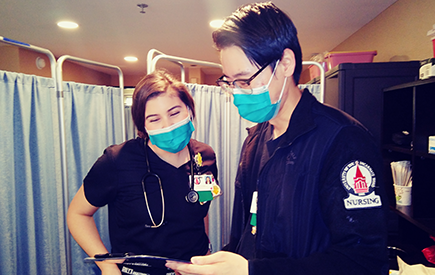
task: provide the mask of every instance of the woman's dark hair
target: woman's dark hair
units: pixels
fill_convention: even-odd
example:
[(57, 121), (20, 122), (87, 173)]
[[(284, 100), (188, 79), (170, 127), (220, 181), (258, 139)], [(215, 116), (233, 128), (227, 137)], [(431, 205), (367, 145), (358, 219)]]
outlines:
[(263, 66), (269, 62), (281, 59), (284, 49), (288, 48), (294, 52), (296, 61), (296, 65), (293, 77), (296, 86), (299, 82), (300, 76), (302, 69), (302, 54), (297, 35), (297, 31), (289, 16), (282, 11), (271, 2), (257, 3), (244, 5), (240, 7), (230, 16), (226, 18), (223, 24), (220, 28), (213, 32), (213, 39), (215, 46), (218, 50), (232, 46), (237, 46), (241, 48), (251, 62), (259, 67)]
[(138, 131), (138, 136), (144, 138), (148, 136), (145, 129), (145, 108), (148, 100), (163, 93), (170, 92), (169, 87), (176, 91), (177, 95), (181, 100), (191, 111), (192, 119), (195, 119), (195, 114), (194, 101), (188, 89), (184, 84), (177, 80), (176, 80), (174, 76), (165, 70), (160, 69), (143, 77), (136, 86), (132, 97), (133, 101), (131, 109), (132, 117), (135, 125)]

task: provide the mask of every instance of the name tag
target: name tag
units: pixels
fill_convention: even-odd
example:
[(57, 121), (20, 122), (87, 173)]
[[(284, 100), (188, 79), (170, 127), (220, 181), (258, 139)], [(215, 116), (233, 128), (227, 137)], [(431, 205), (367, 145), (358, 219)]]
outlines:
[[(214, 174), (204, 174), (202, 175), (195, 175), (194, 178), (194, 190), (198, 193), (199, 197), (199, 202), (205, 202), (210, 201), (217, 197), (221, 195), (221, 190), (218, 184), (213, 175)], [(190, 175), (189, 177), (189, 182), (190, 180)]]

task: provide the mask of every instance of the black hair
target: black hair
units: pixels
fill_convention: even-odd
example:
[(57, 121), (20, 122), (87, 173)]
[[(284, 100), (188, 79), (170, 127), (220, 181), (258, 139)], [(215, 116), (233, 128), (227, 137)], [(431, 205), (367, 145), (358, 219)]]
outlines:
[(300, 76), (302, 69), (302, 54), (301, 49), (297, 35), (297, 30), (289, 16), (277, 7), (271, 2), (257, 3), (244, 5), (238, 8), (233, 14), (226, 18), (223, 24), (220, 28), (213, 32), (213, 39), (215, 47), (219, 50), (231, 46), (238, 46), (243, 50), (249, 60), (259, 67), (263, 66), (269, 62), (281, 59), (284, 50), (287, 48), (293, 51), (296, 60), (296, 64), (293, 78), (296, 85), (299, 83)]

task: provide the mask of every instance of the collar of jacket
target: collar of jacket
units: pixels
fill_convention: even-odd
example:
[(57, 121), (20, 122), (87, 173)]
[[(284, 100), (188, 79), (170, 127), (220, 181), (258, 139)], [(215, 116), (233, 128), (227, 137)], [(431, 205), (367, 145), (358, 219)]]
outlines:
[[(301, 98), (292, 114), (286, 131), (283, 135), (278, 147), (281, 147), (289, 145), (297, 138), (302, 135), (310, 131), (316, 127), (316, 124), (313, 117), (312, 109), (314, 104), (318, 103), (316, 99), (308, 90), (309, 89), (304, 89)], [(248, 133), (248, 143), (257, 135), (262, 132), (266, 131), (272, 126), (268, 122), (264, 122), (247, 129)]]

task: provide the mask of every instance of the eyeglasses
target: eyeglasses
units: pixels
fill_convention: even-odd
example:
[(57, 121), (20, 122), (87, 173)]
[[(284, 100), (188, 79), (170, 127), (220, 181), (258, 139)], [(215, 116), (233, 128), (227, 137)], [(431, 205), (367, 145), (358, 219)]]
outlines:
[(250, 85), (254, 78), (256, 77), (266, 68), (273, 62), (271, 61), (267, 63), (262, 67), (253, 75), (248, 79), (237, 79), (231, 82), (228, 81), (224, 79), (227, 76), (223, 75), (218, 79), (216, 80), (216, 84), (220, 86), (224, 91), (232, 94), (233, 90), (233, 86), (240, 89), (249, 90), (248, 94), (252, 93), (252, 89)]

